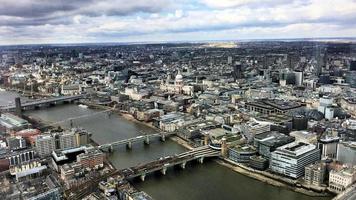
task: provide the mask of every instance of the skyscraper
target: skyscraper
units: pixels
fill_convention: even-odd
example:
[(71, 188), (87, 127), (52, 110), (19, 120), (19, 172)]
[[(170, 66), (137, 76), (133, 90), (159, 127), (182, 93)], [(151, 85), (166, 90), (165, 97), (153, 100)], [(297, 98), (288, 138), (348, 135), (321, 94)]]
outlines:
[(235, 81), (238, 79), (241, 79), (242, 77), (242, 66), (241, 62), (236, 62), (233, 67), (233, 71), (232, 74)]

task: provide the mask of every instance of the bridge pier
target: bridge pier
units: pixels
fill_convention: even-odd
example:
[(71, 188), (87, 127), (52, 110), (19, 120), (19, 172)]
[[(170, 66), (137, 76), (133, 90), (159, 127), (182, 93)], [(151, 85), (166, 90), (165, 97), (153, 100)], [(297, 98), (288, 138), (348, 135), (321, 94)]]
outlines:
[(111, 144), (108, 150), (110, 153), (114, 151), (113, 146)]
[(185, 169), (186, 165), (186, 162), (184, 162), (180, 164), (181, 168), (184, 169)]
[(142, 180), (144, 183), (146, 174), (144, 173), (140, 175), (141, 182)]
[(127, 149), (132, 149), (132, 143), (133, 142), (129, 141), (128, 142), (126, 145)]
[(148, 137), (147, 135), (144, 141), (144, 144), (149, 145), (150, 141), (149, 135)]
[(165, 142), (166, 139), (164, 134), (162, 134), (160, 139), (161, 139), (162, 142)]
[(202, 164), (203, 164), (204, 158), (205, 157), (199, 157), (198, 160), (199, 163)]
[(161, 170), (161, 173), (164, 175), (166, 175), (167, 168), (165, 167), (164, 166)]

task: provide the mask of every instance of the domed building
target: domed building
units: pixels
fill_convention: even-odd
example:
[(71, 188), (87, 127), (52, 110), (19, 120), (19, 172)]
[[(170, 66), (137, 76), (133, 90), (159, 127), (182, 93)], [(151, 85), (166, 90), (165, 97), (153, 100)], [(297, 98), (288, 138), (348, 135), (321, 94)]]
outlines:
[(166, 82), (161, 82), (160, 89), (163, 91), (178, 94), (194, 95), (193, 94), (193, 86), (185, 85), (184, 84), (183, 76), (182, 75), (179, 69), (178, 72), (174, 80), (174, 81), (175, 82), (171, 81), (171, 77), (169, 73), (166, 80)]

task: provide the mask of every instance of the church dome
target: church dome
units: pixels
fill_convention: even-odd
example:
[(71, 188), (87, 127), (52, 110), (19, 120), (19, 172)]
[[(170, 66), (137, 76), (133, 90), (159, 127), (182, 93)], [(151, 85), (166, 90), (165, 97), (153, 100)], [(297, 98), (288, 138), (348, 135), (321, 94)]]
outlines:
[(183, 76), (181, 74), (179, 70), (178, 73), (175, 78), (176, 81), (182, 81), (183, 80)]

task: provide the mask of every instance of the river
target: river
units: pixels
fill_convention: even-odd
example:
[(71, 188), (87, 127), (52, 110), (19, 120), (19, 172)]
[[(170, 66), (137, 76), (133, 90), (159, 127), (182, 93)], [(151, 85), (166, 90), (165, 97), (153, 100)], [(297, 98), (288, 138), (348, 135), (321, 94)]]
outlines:
[[(237, 173), (212, 161), (208, 161), (203, 164), (189, 163), (185, 170), (174, 168), (168, 170), (165, 176), (158, 173), (147, 176), (144, 183), (137, 179), (132, 181), (133, 185), (139, 189), (145, 191), (155, 199), (160, 200), (217, 200), (221, 199), (232, 200), (238, 199), (259, 200), (310, 200), (315, 199), (322, 200), (326, 200), (331, 198), (321, 198), (311, 197), (282, 188), (272, 186)], [(114, 114), (109, 117), (106, 114), (100, 113), (87, 118), (74, 120), (74, 126), (79, 126), (85, 128), (93, 134), (92, 138), (100, 144), (136, 136), (144, 132), (150, 133), (156, 130), (128, 120), (118, 115)], [(124, 146), (119, 149), (109, 156), (109, 160), (118, 168), (123, 168), (146, 162), (164, 156), (175, 154), (180, 152), (187, 151), (182, 147), (169, 139), (164, 143), (157, 140), (152, 141), (148, 147), (140, 143), (134, 144), (132, 150), (126, 150)], [(34, 117), (53, 122), (88, 114), (93, 114), (100, 111), (80, 107), (76, 105), (73, 104), (69, 105), (61, 105), (44, 110), (29, 111), (26, 114)], [(69, 127), (69, 122), (65, 122), (62, 126)]]

